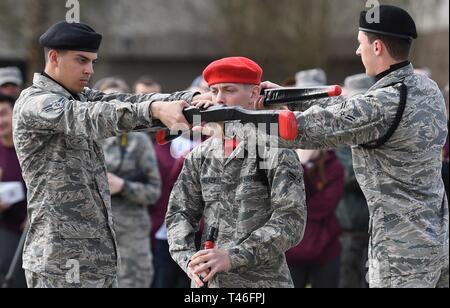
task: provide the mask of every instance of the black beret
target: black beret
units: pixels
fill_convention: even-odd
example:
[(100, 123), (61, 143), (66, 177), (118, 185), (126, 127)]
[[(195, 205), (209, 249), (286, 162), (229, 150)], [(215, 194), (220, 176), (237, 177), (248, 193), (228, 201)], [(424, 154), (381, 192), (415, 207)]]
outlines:
[(379, 8), (379, 22), (370, 22), (367, 18), (367, 11), (361, 12), (359, 29), (360, 31), (378, 34), (411, 40), (417, 38), (418, 36), (415, 23), (413, 19), (408, 12), (398, 7), (387, 5), (381, 5)]
[(44, 47), (61, 50), (67, 50), (91, 52), (98, 52), (102, 39), (102, 35), (98, 34), (88, 25), (81, 23), (70, 23), (63, 21), (57, 23), (51, 27), (39, 38), (39, 43)]

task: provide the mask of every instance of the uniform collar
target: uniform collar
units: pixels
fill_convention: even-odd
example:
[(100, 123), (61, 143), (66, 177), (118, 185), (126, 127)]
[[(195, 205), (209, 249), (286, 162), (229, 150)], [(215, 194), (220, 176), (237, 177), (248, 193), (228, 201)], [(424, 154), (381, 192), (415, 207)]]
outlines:
[(66, 88), (56, 81), (54, 79), (44, 72), (40, 74), (37, 73), (34, 75), (33, 84), (37, 87), (44, 89), (44, 90), (59, 94), (64, 96), (70, 99), (70, 98), (76, 100), (80, 100), (80, 96), (76, 94), (72, 93)]
[(398, 83), (404, 80), (405, 78), (414, 74), (414, 68), (412, 64), (408, 62), (409, 63), (403, 63), (403, 65), (399, 68), (395, 69), (396, 67), (386, 75), (376, 82), (376, 83), (370, 90), (369, 88), (369, 92), (373, 90), (380, 89), (392, 84)]
[(375, 77), (376, 81), (378, 81), (380, 80), (391, 73), (401, 68), (408, 66), (411, 63), (408, 61), (403, 61), (405, 62), (398, 63), (393, 65), (387, 70), (379, 74)]
[(211, 138), (199, 146), (201, 146), (207, 149), (206, 153), (207, 157), (210, 157), (222, 162), (223, 166), (227, 165), (235, 159), (244, 157), (245, 153), (245, 142), (239, 142), (234, 150), (228, 158), (224, 154), (224, 140), (219, 138)]
[(229, 163), (235, 159), (239, 159), (244, 157), (245, 153), (245, 143), (247, 142), (239, 142), (236, 147), (228, 158), (224, 154), (225, 161), (225, 165), (229, 164)]

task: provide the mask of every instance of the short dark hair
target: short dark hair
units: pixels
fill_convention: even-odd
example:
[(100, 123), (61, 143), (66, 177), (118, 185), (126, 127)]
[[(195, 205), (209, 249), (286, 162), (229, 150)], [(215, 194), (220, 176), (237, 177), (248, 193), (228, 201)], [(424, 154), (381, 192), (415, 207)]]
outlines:
[(398, 61), (403, 61), (408, 60), (412, 44), (412, 40), (399, 38), (371, 33), (365, 32), (368, 38), (370, 43), (372, 43), (376, 40), (381, 40), (385, 45), (389, 53), (392, 58)]
[(142, 84), (146, 86), (151, 86), (156, 85), (161, 86), (161, 84), (156, 80), (150, 76), (142, 76), (135, 82), (134, 87), (139, 84)]
[(45, 63), (49, 62), (48, 61), (48, 54), (50, 50), (54, 50), (61, 54), (68, 51), (63, 50), (60, 50), (52, 48), (44, 47), (44, 49)]
[(10, 107), (14, 107), (15, 101), (15, 99), (14, 98), (0, 93), (0, 103), (8, 103), (12, 106)]

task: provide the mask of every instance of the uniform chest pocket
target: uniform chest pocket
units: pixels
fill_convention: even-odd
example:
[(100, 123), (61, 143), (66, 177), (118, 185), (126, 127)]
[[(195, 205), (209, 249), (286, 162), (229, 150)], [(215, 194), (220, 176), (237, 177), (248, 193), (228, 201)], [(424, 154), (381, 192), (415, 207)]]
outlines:
[(222, 192), (220, 187), (208, 188), (210, 187), (206, 188), (203, 188), (202, 196), (205, 203), (211, 203), (219, 201), (221, 197)]
[(201, 187), (203, 200), (206, 202), (211, 202), (219, 200), (221, 196), (222, 190), (223, 192), (222, 182), (222, 178), (218, 176), (212, 176), (208, 177), (202, 177), (201, 180)]
[(248, 236), (252, 232), (266, 224), (270, 217), (272, 212), (271, 207), (271, 202), (268, 188), (261, 183), (253, 183), (251, 184), (245, 184), (238, 187), (235, 200), (238, 207), (237, 212), (238, 212), (236, 229), (237, 235), (240, 238)]
[(269, 188), (261, 182), (257, 181), (257, 182), (250, 183), (246, 183), (244, 182), (239, 185), (238, 186), (236, 190), (236, 200), (239, 201), (249, 200), (249, 201), (253, 200), (258, 201), (269, 199)]

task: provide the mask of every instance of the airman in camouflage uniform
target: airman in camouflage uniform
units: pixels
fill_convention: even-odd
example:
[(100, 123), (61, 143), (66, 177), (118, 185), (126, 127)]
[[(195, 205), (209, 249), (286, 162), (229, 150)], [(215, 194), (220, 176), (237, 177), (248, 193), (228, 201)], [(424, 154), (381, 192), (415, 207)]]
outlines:
[[(186, 158), (184, 167), (173, 189), (166, 218), (171, 256), (185, 271), (192, 256), (197, 252), (194, 242), (194, 237), (203, 214), (206, 233), (213, 227), (218, 229), (216, 247), (227, 252), (231, 261), (231, 270), (216, 275), (209, 283), (209, 287), (232, 288), (264, 288), (268, 287), (283, 288), (294, 287), (284, 254), (288, 250), (298, 244), (302, 238), (306, 222), (305, 196), (302, 170), (294, 151), (282, 150), (276, 155), (270, 157), (274, 167), (266, 172), (258, 168), (258, 159), (245, 156), (246, 149), (243, 141), (229, 158), (223, 158), (222, 140), (210, 139), (198, 147)], [(206, 240), (204, 235), (202, 243)]]
[[(244, 142), (241, 135), (237, 137), (241, 141), (230, 155), (227, 150), (232, 151), (234, 147), (224, 147), (224, 140), (217, 138), (212, 138), (201, 145), (188, 155), (179, 178), (173, 189), (166, 218), (170, 251), (173, 258), (188, 274), (199, 287), (203, 284), (193, 276), (191, 270), (197, 275), (209, 271), (204, 281), (208, 282), (208, 287), (223, 288), (247, 288), (276, 287), (283, 288), (294, 287), (284, 253), (295, 245), (302, 239), (306, 222), (306, 208), (302, 167), (295, 152), (291, 150), (277, 150), (261, 153), (269, 167), (263, 170), (260, 160), (250, 147), (251, 143)], [(214, 102), (219, 104), (247, 106), (260, 94), (259, 85), (262, 71), (256, 63), (244, 58), (226, 58), (213, 63), (204, 71), (205, 79), (211, 87)], [(206, 234), (214, 227), (218, 230), (215, 238), (216, 249), (197, 252), (193, 239), (203, 215)], [(261, 72), (253, 79), (245, 76), (253, 76), (256, 72)], [(204, 234), (202, 243), (206, 239)]]
[(425, 76), (414, 74), (413, 66), (408, 62), (393, 62), (390, 69), (376, 71), (377, 66), (384, 65), (379, 58), (390, 59), (382, 39), (370, 40), (369, 35), (382, 34), (402, 40), (410, 40), (417, 37), (414, 22), (406, 11), (392, 6), (380, 6), (380, 24), (366, 24), (366, 12), (362, 12), (359, 38), (361, 46), (358, 50), (370, 76), (377, 76), (377, 83), (364, 95), (358, 95), (348, 99), (334, 98), (299, 104), (298, 108), (305, 111), (297, 114), (300, 135), (296, 142), (283, 145), (289, 147), (311, 149), (333, 148), (343, 145), (352, 145), (354, 171), (367, 200), (370, 214), (369, 277), (371, 287), (449, 287), (448, 272), (449, 256), (448, 235), (449, 225), (448, 202), (441, 177), (441, 152), (448, 133), (444, 100), (436, 83)]
[(115, 181), (123, 179), (120, 192), (112, 195), (112, 211), (119, 253), (121, 260), (121, 266), (119, 270), (118, 280), (120, 288), (150, 288), (154, 271), (152, 261), (150, 242), (151, 225), (147, 207), (157, 202), (161, 193), (161, 181), (155, 152), (151, 140), (144, 133), (133, 133), (117, 137), (109, 138), (102, 143), (108, 172), (119, 178)]
[[(102, 37), (87, 25), (61, 22), (52, 27), (41, 39), (41, 45), (48, 47), (46, 73), (35, 75), (32, 87), (23, 91), (15, 106), (13, 119), (14, 141), (28, 191), (28, 213), (30, 226), (24, 249), (23, 266), (26, 271), (30, 287), (115, 287), (119, 260), (111, 210), (111, 201), (103, 152), (100, 144), (100, 140), (144, 127), (150, 128), (153, 124), (151, 113), (166, 123), (171, 123), (169, 114), (180, 113), (186, 102), (164, 103), (160, 101), (192, 100), (192, 93), (181, 92), (170, 95), (153, 94), (142, 96), (119, 94), (106, 94), (84, 88), (93, 72), (93, 66)], [(49, 74), (58, 77), (60, 81), (55, 81)]]

